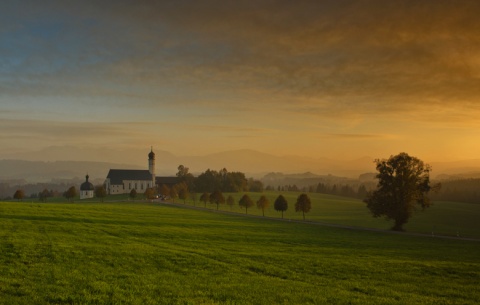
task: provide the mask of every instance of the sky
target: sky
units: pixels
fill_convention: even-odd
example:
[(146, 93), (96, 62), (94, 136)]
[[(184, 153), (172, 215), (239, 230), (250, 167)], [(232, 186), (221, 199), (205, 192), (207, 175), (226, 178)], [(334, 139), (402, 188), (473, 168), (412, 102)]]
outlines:
[(428, 161), (448, 161), (480, 158), (480, 1), (382, 1), (181, 1), (35, 1), (3, 0), (0, 4), (0, 158), (54, 146), (69, 146), (83, 148), (106, 148), (125, 151), (142, 147), (168, 151), (177, 155), (201, 155), (239, 149), (250, 149), (279, 156), (288, 155), (350, 159), (366, 156), (383, 158), (403, 151)]

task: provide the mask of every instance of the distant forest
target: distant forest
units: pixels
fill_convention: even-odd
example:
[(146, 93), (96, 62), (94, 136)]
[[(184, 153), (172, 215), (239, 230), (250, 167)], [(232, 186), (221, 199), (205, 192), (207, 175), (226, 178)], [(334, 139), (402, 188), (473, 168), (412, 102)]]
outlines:
[(441, 190), (437, 193), (433, 193), (429, 196), (432, 200), (449, 201), (455, 201), (480, 204), (480, 178), (473, 178), (469, 179), (449, 180), (441, 181)]
[[(473, 178), (469, 179), (449, 180), (441, 181), (441, 187), (439, 191), (429, 193), (430, 198), (435, 201), (456, 201), (460, 202), (480, 204), (480, 178)], [(269, 186), (266, 187), (267, 190), (288, 191), (294, 191), (313, 192), (364, 199), (368, 191), (373, 190), (376, 186), (375, 182), (354, 183), (350, 182), (345, 184), (336, 184), (320, 183), (314, 185), (299, 187), (294, 184), (292, 185), (279, 186), (275, 187)]]

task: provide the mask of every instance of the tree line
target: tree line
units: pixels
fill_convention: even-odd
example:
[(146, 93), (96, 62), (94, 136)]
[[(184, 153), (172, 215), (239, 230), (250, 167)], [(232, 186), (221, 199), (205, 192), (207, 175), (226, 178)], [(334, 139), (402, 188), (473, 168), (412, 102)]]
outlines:
[(263, 183), (259, 180), (251, 178), (247, 179), (245, 174), (242, 172), (230, 172), (225, 168), (218, 171), (209, 169), (195, 177), (189, 172), (189, 168), (179, 164), (176, 176), (179, 178), (180, 182), (185, 184), (188, 190), (198, 192), (213, 192), (217, 190), (223, 192), (227, 192), (232, 193), (245, 191), (254, 192), (262, 192), (264, 189)]
[(469, 178), (471, 179), (466, 179), (450, 180), (442, 181), (442, 187), (437, 193), (433, 193), (430, 197), (434, 200), (445, 201), (456, 201), (460, 202), (480, 204), (480, 178)]

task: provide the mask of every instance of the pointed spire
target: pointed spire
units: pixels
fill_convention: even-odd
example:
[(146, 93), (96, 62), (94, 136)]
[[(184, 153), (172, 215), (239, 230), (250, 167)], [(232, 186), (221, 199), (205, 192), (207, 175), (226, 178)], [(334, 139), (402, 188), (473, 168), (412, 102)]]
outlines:
[(155, 158), (155, 153), (153, 151), (153, 145), (151, 148), (151, 152), (148, 154), (149, 160), (154, 160)]
[(88, 182), (89, 176), (87, 172), (86, 178), (86, 182)]

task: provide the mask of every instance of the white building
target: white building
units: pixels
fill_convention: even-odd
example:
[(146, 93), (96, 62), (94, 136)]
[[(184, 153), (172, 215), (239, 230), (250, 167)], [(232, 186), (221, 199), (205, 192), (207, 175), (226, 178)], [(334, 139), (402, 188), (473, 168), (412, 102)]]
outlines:
[(155, 155), (152, 149), (148, 156), (148, 170), (137, 170), (115, 169), (110, 169), (110, 170), (105, 181), (106, 190), (108, 194), (121, 194), (130, 193), (133, 188), (139, 193), (144, 193), (147, 188), (155, 187)]
[(93, 184), (88, 181), (89, 177), (88, 173), (86, 176), (86, 181), (80, 185), (80, 199), (84, 199), (93, 198), (94, 196), (94, 188)]

